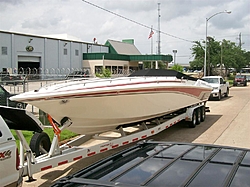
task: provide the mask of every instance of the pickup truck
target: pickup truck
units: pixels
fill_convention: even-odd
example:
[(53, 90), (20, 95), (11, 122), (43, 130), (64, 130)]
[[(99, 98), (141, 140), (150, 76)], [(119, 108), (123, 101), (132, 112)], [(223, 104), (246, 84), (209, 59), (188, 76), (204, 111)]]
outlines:
[(228, 97), (229, 93), (229, 83), (224, 80), (221, 76), (206, 76), (201, 79), (207, 82), (213, 87), (213, 91), (211, 93), (210, 98), (216, 98), (217, 100), (221, 100), (222, 96)]
[(4, 187), (7, 186), (9, 187), (14, 186), (12, 187), (22, 186), (22, 183), (23, 179), (21, 175), (21, 171), (19, 168), (19, 157), (18, 150), (16, 145), (16, 141), (14, 137), (6, 124), (1, 116), (0, 117), (0, 175), (1, 177), (0, 182), (0, 186)]
[[(0, 187), (21, 187), (23, 182), (23, 174), (25, 169), (22, 165), (22, 160), (20, 155), (20, 151), (17, 146), (16, 140), (11, 131), (11, 130), (20, 131), (24, 130), (41, 133), (43, 129), (42, 125), (38, 123), (34, 123), (32, 119), (36, 119), (27, 114), (26, 110), (17, 108), (10, 107), (0, 106), (0, 162)], [(33, 145), (39, 141), (34, 142), (33, 140)], [(25, 153), (26, 155), (29, 150)], [(40, 146), (41, 144), (36, 145)], [(19, 139), (21, 142), (20, 138)]]

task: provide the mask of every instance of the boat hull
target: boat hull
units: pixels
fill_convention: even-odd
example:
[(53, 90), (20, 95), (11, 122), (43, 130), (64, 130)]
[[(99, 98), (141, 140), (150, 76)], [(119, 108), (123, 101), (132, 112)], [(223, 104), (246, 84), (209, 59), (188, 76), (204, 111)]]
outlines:
[(40, 108), (42, 110), (49, 114), (59, 123), (65, 117), (70, 118), (73, 123), (68, 129), (79, 134), (92, 134), (112, 130), (121, 125), (128, 124), (145, 120), (163, 115), (168, 114), (185, 107), (199, 103), (208, 100), (211, 90), (203, 88), (191, 87), (182, 87), (178, 88), (174, 87), (166, 87), (159, 90), (155, 89), (144, 91), (146, 90), (134, 90), (130, 92), (122, 92), (120, 91), (116, 93), (113, 92), (105, 95), (99, 94), (90, 95), (83, 97), (71, 97), (54, 99), (29, 101), (29, 103)]

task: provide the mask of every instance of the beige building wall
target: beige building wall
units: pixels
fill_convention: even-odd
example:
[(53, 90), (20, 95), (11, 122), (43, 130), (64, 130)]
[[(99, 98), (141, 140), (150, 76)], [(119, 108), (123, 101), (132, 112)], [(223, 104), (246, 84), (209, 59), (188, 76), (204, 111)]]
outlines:
[(115, 74), (116, 74), (118, 69), (119, 69), (119, 73), (121, 73), (121, 68), (124, 73), (129, 72), (129, 69), (133, 69), (138, 68), (138, 62), (121, 61), (117, 60), (110, 60), (104, 59), (102, 60), (83, 60), (82, 63), (83, 68), (90, 68), (92, 74), (95, 74), (96, 72), (96, 68), (104, 67), (105, 68), (110, 68), (112, 73)]

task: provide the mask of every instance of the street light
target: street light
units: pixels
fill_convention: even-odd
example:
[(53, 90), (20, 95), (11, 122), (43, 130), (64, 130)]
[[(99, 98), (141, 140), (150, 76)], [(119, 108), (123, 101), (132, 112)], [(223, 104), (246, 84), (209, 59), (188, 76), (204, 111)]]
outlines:
[(176, 63), (176, 56), (177, 50), (173, 50), (174, 56), (174, 66)]
[(232, 12), (230, 11), (224, 10), (226, 11), (219, 12), (214, 14), (208, 18), (206, 18), (206, 30), (205, 45), (205, 51), (204, 66), (204, 76), (206, 76), (206, 63), (207, 49), (207, 25), (209, 20), (213, 17), (219, 14), (225, 13), (229, 14)]

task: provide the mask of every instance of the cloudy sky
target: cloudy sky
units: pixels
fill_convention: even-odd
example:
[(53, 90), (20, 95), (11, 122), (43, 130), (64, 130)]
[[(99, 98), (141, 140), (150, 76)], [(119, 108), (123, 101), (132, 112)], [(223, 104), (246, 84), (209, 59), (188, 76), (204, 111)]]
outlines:
[(206, 19), (215, 14), (227, 10), (233, 11), (231, 14), (222, 13), (211, 18), (208, 22), (208, 36), (212, 36), (218, 41), (225, 39), (238, 44), (241, 40), (243, 49), (250, 51), (250, 0), (85, 0), (4, 0), (0, 0), (0, 30), (30, 34), (41, 35), (67, 34), (86, 42), (92, 42), (95, 37), (99, 43), (103, 44), (109, 39), (121, 41), (123, 39), (134, 39), (136, 46), (142, 54), (150, 54), (152, 46), (154, 54), (158, 52), (158, 35), (156, 31), (153, 37), (153, 42), (148, 38), (151, 26), (157, 30), (158, 28), (158, 3), (160, 3), (160, 28), (161, 32), (160, 39), (160, 50), (162, 54), (169, 54), (173, 55), (173, 50), (177, 50), (176, 59), (176, 63), (188, 63), (192, 58), (191, 51), (192, 41), (201, 41), (205, 39), (206, 23)]

